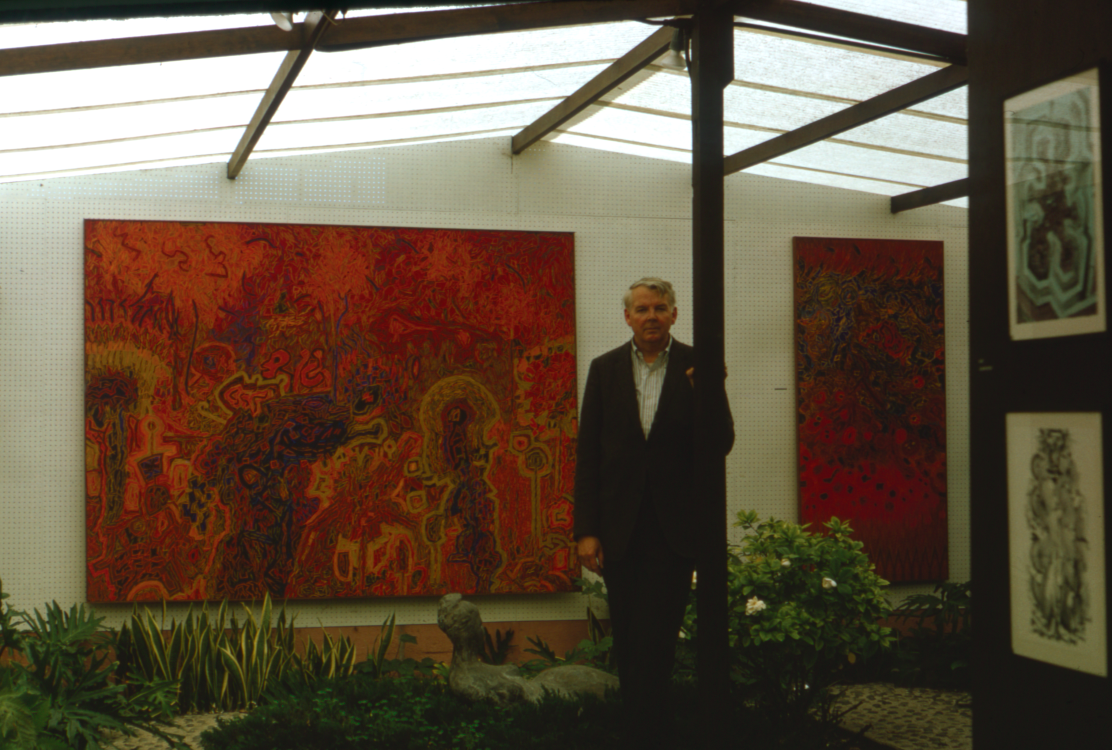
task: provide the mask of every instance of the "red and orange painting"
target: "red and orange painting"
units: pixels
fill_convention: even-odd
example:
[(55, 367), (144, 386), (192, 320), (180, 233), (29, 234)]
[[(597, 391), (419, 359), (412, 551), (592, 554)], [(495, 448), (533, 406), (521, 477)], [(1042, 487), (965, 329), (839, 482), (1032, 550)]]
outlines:
[(795, 273), (796, 357), (801, 518), (817, 529), (833, 516), (848, 520), (882, 578), (895, 582), (946, 580), (948, 576), (942, 243), (926, 241), (797, 238), (793, 240)]
[(576, 420), (576, 384), (573, 234), (261, 224), (87, 220), (85, 226), (87, 595), (90, 602), (280, 598), (301, 599), (571, 590), (578, 568), (570, 554)]

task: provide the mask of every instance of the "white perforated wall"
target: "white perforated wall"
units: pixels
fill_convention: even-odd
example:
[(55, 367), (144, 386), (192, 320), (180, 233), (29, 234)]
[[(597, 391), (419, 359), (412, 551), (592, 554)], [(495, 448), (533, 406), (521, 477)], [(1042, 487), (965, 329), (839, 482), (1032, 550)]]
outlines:
[[(15, 607), (32, 608), (53, 599), (65, 605), (84, 600), (82, 220), (87, 218), (278, 222), (575, 231), (579, 385), (583, 387), (590, 359), (628, 338), (619, 300), (630, 280), (649, 274), (672, 279), (680, 295), (676, 337), (691, 342), (690, 173), (686, 165), (543, 143), (513, 158), (506, 138), (252, 161), (234, 183), (224, 177), (222, 164), (0, 184), (0, 575)], [(738, 441), (728, 463), (730, 512), (743, 507), (789, 519), (796, 519), (790, 243), (793, 235), (931, 239), (945, 241), (951, 578), (969, 578), (967, 250), (965, 209), (937, 206), (892, 217), (885, 197), (748, 175), (733, 175), (727, 179), (727, 384), (738, 426)], [(434, 598), (298, 603), (290, 606), (302, 625), (376, 625), (393, 611), (403, 623), (435, 623)], [(506, 596), (476, 598), (487, 622), (583, 618), (584, 604), (578, 595)], [(119, 624), (131, 607), (97, 605), (111, 625)]]

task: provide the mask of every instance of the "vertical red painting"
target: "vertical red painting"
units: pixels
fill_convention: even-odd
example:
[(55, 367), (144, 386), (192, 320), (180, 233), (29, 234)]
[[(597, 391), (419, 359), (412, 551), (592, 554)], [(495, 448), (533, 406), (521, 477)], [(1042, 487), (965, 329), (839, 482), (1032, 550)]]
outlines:
[(85, 227), (87, 593), (89, 601), (253, 599), (264, 596), (297, 599), (571, 590), (578, 569), (570, 555), (576, 419), (573, 234), (357, 227), (88, 220)]
[(801, 518), (817, 529), (833, 516), (849, 521), (881, 576), (893, 582), (945, 580), (948, 576), (942, 243), (925, 241), (794, 238), (795, 316)]

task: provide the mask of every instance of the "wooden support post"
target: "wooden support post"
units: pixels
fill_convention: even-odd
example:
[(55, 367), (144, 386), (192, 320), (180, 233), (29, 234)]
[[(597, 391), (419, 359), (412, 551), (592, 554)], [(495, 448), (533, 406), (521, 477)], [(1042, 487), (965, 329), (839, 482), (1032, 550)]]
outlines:
[(729, 715), (728, 631), (726, 573), (726, 460), (713, 439), (714, 412), (724, 407), (724, 134), (723, 89), (733, 78), (733, 17), (728, 2), (725, 8), (716, 0), (701, 0), (693, 23), (691, 64), (693, 147), (693, 249), (696, 430), (696, 482), (693, 492), (702, 513), (697, 561), (699, 628), (697, 663), (701, 712), (702, 747), (710, 749), (730, 734), (726, 723)]

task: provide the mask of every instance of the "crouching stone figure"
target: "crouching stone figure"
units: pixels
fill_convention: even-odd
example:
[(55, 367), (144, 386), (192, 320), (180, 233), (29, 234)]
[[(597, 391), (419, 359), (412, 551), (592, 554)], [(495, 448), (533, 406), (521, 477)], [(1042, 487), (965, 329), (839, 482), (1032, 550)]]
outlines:
[(554, 667), (529, 680), (522, 678), (517, 667), (513, 665), (496, 666), (484, 663), (480, 658), (484, 645), (482, 620), (478, 609), (474, 604), (464, 601), (459, 593), (452, 593), (440, 598), (438, 614), (438, 626), (448, 635), (454, 646), (448, 681), (450, 690), (471, 701), (485, 700), (500, 704), (522, 701), (540, 702), (546, 690), (567, 697), (577, 694), (591, 693), (602, 697), (607, 689), (617, 690), (619, 682), (615, 676), (594, 668), (578, 665)]

